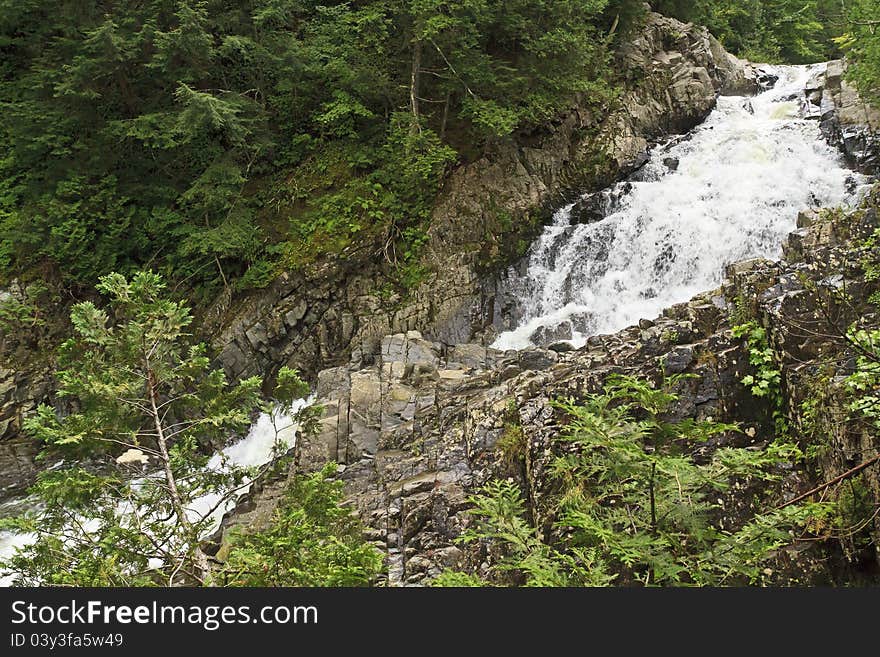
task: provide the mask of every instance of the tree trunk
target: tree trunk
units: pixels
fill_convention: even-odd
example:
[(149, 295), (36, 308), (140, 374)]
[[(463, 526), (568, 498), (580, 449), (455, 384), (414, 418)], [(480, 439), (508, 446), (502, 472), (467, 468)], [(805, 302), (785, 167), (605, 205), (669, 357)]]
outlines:
[(441, 127), (439, 136), (442, 141), (445, 137), (445, 133), (447, 124), (450, 105), (451, 97), (451, 92), (447, 92), (446, 94), (443, 113), (442, 116)]
[(146, 370), (151, 413), (156, 431), (156, 436), (163, 467), (163, 472), (171, 499), (172, 507), (177, 517), (177, 521), (184, 530), (196, 543), (193, 555), (195, 565), (199, 572), (203, 584), (207, 583), (210, 568), (206, 554), (202, 550), (198, 543), (198, 537), (194, 535), (194, 531), (186, 515), (185, 509), (177, 486), (176, 479), (171, 468), (167, 442), (158, 407), (156, 390), (157, 384), (154, 372), (150, 366), (148, 357), (145, 357), (145, 366)]
[(230, 291), (229, 284), (222, 267), (218, 256), (214, 253), (214, 260), (222, 279), (224, 287), (224, 292), (229, 293)]
[[(222, 267), (218, 255), (214, 252), (213, 258), (223, 282), (225, 292), (228, 293), (230, 292), (229, 284)], [(205, 221), (206, 229), (210, 231), (211, 227), (210, 220), (208, 215), (206, 212), (205, 217)], [(248, 172), (250, 167), (250, 163), (248, 166)], [(230, 215), (232, 211), (230, 208)], [(233, 206), (234, 209), (234, 203)]]
[(420, 91), (420, 80), (422, 49), (422, 41), (415, 38), (413, 46), (410, 93), (411, 109), (413, 117), (412, 133), (417, 134), (421, 133), (420, 120), (419, 95)]

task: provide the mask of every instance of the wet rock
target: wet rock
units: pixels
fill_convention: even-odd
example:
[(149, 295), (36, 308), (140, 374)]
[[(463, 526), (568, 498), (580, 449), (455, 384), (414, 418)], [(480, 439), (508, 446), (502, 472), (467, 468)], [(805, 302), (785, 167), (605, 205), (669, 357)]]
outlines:
[(530, 336), (530, 340), (535, 344), (543, 346), (560, 341), (572, 339), (573, 335), (572, 324), (570, 321), (564, 321), (554, 327), (541, 326)]
[(632, 182), (624, 182), (608, 189), (588, 195), (576, 202), (571, 211), (571, 225), (595, 223), (616, 212), (620, 207), (622, 199), (632, 192)]
[(569, 318), (573, 331), (583, 334), (588, 334), (592, 332), (595, 325), (596, 319), (595, 314), (591, 313), (573, 313)]
[(715, 65), (723, 71), (720, 94), (730, 96), (749, 96), (757, 94), (762, 90), (758, 80), (758, 69), (750, 63), (725, 52), (722, 45), (710, 34), (708, 38)]
[(797, 219), (797, 229), (808, 228), (812, 226), (821, 219), (821, 212), (817, 210), (807, 210), (799, 213)]
[(820, 106), (820, 129), (829, 143), (841, 149), (851, 166), (862, 172), (870, 175), (880, 171), (880, 138), (877, 126), (880, 126), (880, 111), (864, 102), (855, 89), (845, 79), (846, 66), (842, 60), (828, 62), (825, 74), (817, 79), (814, 95), (821, 89), (822, 95)]
[(684, 372), (694, 363), (694, 353), (691, 347), (683, 346), (677, 348), (661, 358), (663, 370), (665, 375), (679, 374)]
[(668, 157), (663, 159), (663, 163), (669, 170), (674, 172), (678, 170), (681, 161), (677, 158)]
[(543, 349), (531, 349), (520, 352), (518, 359), (518, 366), (523, 370), (545, 370), (555, 365), (558, 360), (558, 356), (556, 352)]
[(770, 70), (758, 68), (757, 71), (756, 79), (760, 88), (765, 91), (769, 90), (775, 87), (780, 77)]
[(607, 215), (608, 206), (607, 199), (601, 192), (589, 195), (576, 203), (571, 212), (571, 225), (595, 223), (604, 219)]
[(631, 161), (625, 165), (624, 170), (627, 173), (640, 169), (650, 160), (650, 156), (647, 150), (640, 150), (635, 155)]

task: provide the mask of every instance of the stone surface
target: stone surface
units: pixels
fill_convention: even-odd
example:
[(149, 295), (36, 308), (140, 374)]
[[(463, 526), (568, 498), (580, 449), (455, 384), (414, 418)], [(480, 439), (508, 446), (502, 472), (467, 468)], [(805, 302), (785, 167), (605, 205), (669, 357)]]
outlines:
[(202, 320), (201, 332), (212, 339), (220, 362), (232, 378), (260, 374), (288, 363), (309, 374), (349, 361), (349, 355), (373, 357), (383, 336), (421, 330), (427, 342), (465, 343), (482, 334), (489, 339), (497, 310), (492, 282), (486, 283), (486, 273), (504, 266), (520, 255), (519, 245), (531, 241), (550, 211), (571, 193), (601, 189), (643, 165), (651, 140), (691, 129), (710, 112), (719, 93), (750, 93), (757, 90), (756, 73), (748, 63), (730, 57), (706, 30), (652, 13), (644, 29), (621, 52), (615, 66), (626, 71), (627, 86), (619, 103), (600, 112), (590, 111), (578, 97), (557, 119), (530, 133), (496, 144), (477, 160), (454, 171), (441, 192), (432, 215), (424, 264), (429, 272), (424, 283), (402, 297), (380, 298), (377, 292), (386, 284), (370, 244), (351, 248), (336, 260), (282, 276), (267, 289), (236, 298), (222, 297)]
[(845, 63), (841, 60), (829, 62), (825, 73), (817, 78), (812, 85), (812, 98), (818, 102), (822, 131), (830, 143), (841, 148), (852, 166), (864, 173), (876, 174), (880, 169), (880, 111), (868, 105), (861, 99), (856, 91), (845, 79)]
[(54, 402), (49, 393), (50, 387), (48, 371), (39, 369), (29, 371), (0, 368), (0, 501), (6, 496), (21, 490), (32, 482), (37, 470), (34, 459), (40, 448), (37, 442), (21, 434), (22, 420), (35, 410), (39, 403)]
[[(480, 548), (455, 542), (472, 520), (466, 498), (493, 477), (511, 478), (523, 487), (538, 526), (553, 518), (553, 490), (547, 473), (565, 417), (551, 403), (558, 398), (577, 398), (600, 389), (610, 374), (625, 372), (659, 382), (664, 375), (687, 374), (676, 386), (680, 399), (672, 417), (741, 423), (743, 433), (726, 433), (697, 448), (697, 455), (727, 444), (764, 446), (776, 436), (768, 400), (754, 397), (740, 382), (750, 371), (748, 347), (730, 329), (746, 314), (767, 327), (776, 358), (782, 365), (783, 387), (790, 392), (792, 423), (804, 422), (802, 401), (816, 395), (817, 373), (830, 361), (845, 362), (846, 343), (831, 338), (819, 303), (806, 290), (834, 284), (834, 275), (857, 240), (872, 233), (878, 223), (875, 209), (832, 219), (820, 217), (799, 231), (808, 248), (780, 263), (757, 259), (729, 266), (724, 286), (666, 310), (661, 316), (609, 336), (593, 336), (583, 349), (564, 353), (535, 349), (518, 352), (498, 352), (479, 345), (427, 345), (418, 333), (386, 336), (368, 360), (319, 374), (319, 401), (326, 407), (321, 435), (309, 441), (299, 467), (319, 467), (334, 451), (346, 468), (340, 473), (351, 503), (386, 552), (390, 585), (420, 585), (451, 565), (473, 572), (485, 572), (488, 557)], [(877, 437), (841, 421), (846, 403), (824, 401), (811, 421), (835, 444), (837, 457), (821, 464), (827, 479), (878, 452)], [(788, 557), (790, 581), (828, 581), (828, 557), (808, 549)], [(511, 407), (529, 443), (522, 467), (511, 467), (496, 445), (511, 419)], [(786, 497), (810, 486), (804, 473), (792, 471), (783, 482)], [(865, 299), (877, 285), (850, 279), (848, 288), (854, 299)], [(270, 491), (263, 502), (258, 494), (246, 515), (260, 517), (256, 509), (272, 505), (276, 494)], [(730, 514), (746, 508), (748, 500), (731, 497)], [(880, 487), (875, 476), (871, 488), (875, 501), (880, 501)]]

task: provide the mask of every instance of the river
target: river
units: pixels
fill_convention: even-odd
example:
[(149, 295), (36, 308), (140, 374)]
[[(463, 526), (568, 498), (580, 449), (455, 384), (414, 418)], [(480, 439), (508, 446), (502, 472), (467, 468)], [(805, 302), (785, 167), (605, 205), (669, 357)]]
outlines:
[[(755, 97), (722, 97), (706, 121), (687, 135), (654, 148), (646, 165), (631, 178), (601, 193), (600, 198), (609, 211), (597, 222), (571, 224), (577, 203), (561, 208), (532, 247), (523, 262), (504, 273), (501, 285), (514, 308), (512, 324), (492, 345), (499, 349), (519, 349), (560, 338), (581, 347), (590, 335), (615, 332), (720, 284), (726, 264), (753, 257), (779, 258), (783, 240), (795, 227), (798, 213), (806, 208), (851, 205), (866, 181), (846, 167), (839, 152), (825, 143), (805, 97), (806, 83), (824, 67), (820, 65), (774, 68), (779, 80), (774, 88)], [(223, 451), (237, 465), (262, 465), (270, 456), (275, 433), (270, 417), (262, 415), (245, 438)], [(0, 557), (7, 556), (31, 538), (0, 532)], [(0, 505), (0, 517), (25, 509), (29, 501), (20, 499)], [(197, 502), (192, 512), (210, 509), (214, 500), (207, 497)], [(215, 512), (215, 528), (226, 508)], [(219, 467), (219, 456), (208, 467)]]

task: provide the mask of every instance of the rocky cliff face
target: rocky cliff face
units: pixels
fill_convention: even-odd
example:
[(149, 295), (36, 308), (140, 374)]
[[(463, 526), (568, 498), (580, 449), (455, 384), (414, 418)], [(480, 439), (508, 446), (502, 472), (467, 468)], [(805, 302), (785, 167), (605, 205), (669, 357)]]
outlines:
[(376, 264), (350, 253), (305, 275), (283, 275), (267, 292), (244, 299), (231, 309), (220, 303), (205, 323), (205, 333), (214, 336), (221, 362), (232, 377), (262, 373), (287, 363), (309, 372), (346, 360), (352, 349), (371, 353), (385, 334), (417, 330), (446, 342), (464, 342), (491, 323), (491, 307), (480, 286), (485, 273), (509, 263), (524, 251), (552, 207), (573, 190), (599, 189), (643, 164), (651, 139), (694, 127), (713, 109), (718, 93), (749, 93), (758, 90), (760, 73), (747, 64), (729, 56), (706, 30), (652, 13), (642, 32), (620, 53), (617, 68), (625, 72), (625, 91), (619, 102), (602, 112), (591, 111), (577, 98), (569, 110), (539, 130), (501, 144), (480, 159), (455, 171), (447, 182), (433, 213), (425, 262), (429, 272), (426, 280), (405, 298), (382, 298), (377, 291), (384, 285)]
[[(880, 444), (848, 411), (843, 381), (853, 368), (853, 348), (842, 335), (874, 289), (859, 267), (864, 239), (878, 227), (877, 198), (854, 214), (804, 213), (786, 244), (783, 262), (756, 260), (731, 265), (724, 285), (615, 335), (593, 337), (582, 350), (548, 349), (502, 352), (468, 341), (491, 321), (491, 286), (480, 288), (481, 240), (504, 248), (497, 235), (507, 235), (480, 201), (494, 197), (521, 213), (545, 203), (574, 181), (571, 162), (585, 161), (588, 139), (556, 149), (568, 158), (563, 165), (540, 164), (550, 150), (521, 148), (458, 171), (441, 203), (444, 218), (433, 231), (432, 252), (440, 263), (444, 248), (453, 255), (448, 273), (436, 273), (424, 307), (410, 306), (404, 315), (360, 320), (352, 335), (359, 336), (348, 363), (319, 372), (317, 396), (326, 409), (319, 434), (304, 447), (299, 467), (314, 468), (330, 460), (338, 462), (351, 502), (366, 523), (370, 538), (386, 552), (390, 585), (419, 585), (448, 567), (486, 574), (494, 556), (480, 547), (466, 547), (455, 542), (470, 522), (468, 498), (492, 478), (514, 478), (525, 492), (537, 527), (549, 520), (554, 501), (547, 470), (565, 420), (551, 402), (598, 391), (611, 373), (629, 373), (656, 381), (668, 374), (692, 374), (680, 384), (677, 417), (738, 423), (744, 433), (724, 435), (702, 450), (732, 443), (762, 449), (776, 434), (768, 400), (756, 399), (740, 381), (751, 372), (748, 346), (730, 332), (734, 325), (753, 320), (767, 328), (791, 425), (806, 446), (821, 454), (813, 469), (792, 470), (783, 483), (780, 503), (877, 455)], [(682, 74), (677, 87), (666, 96), (649, 82), (632, 87), (631, 94), (650, 91), (669, 102), (628, 101), (631, 109), (607, 134), (606, 153), (619, 155), (609, 170), (618, 175), (637, 166), (649, 135), (682, 128), (711, 108), (716, 91), (754, 92), (762, 82), (761, 73), (729, 59), (733, 73), (698, 65), (710, 77)], [(872, 115), (857, 104), (833, 63), (808, 93), (827, 134), (864, 171), (871, 171)], [(802, 544), (780, 556), (779, 584), (834, 582), (840, 567), (870, 572), (878, 562), (877, 550), (843, 540), (833, 559), (814, 545)], [(655, 53), (650, 62), (657, 71), (694, 70), (694, 61), (673, 53), (661, 34), (665, 21), (657, 18), (636, 49)], [(244, 514), (228, 522), (256, 526), (269, 521), (280, 483), (252, 496)], [(527, 440), (520, 454), (511, 455), (501, 446), (514, 428)], [(870, 470), (868, 487), (873, 504), (880, 502), (880, 479)], [(750, 500), (744, 495), (730, 499), (731, 519)], [(593, 180), (605, 180), (601, 165), (592, 160)], [(848, 305), (835, 300), (843, 288), (851, 295)], [(873, 518), (874, 545), (880, 537), (880, 524)], [(644, 135), (627, 131), (633, 125), (643, 126)], [(380, 338), (370, 338), (384, 327), (392, 329)], [(657, 83), (669, 85), (670, 78), (656, 77)], [(563, 127), (560, 134), (577, 134)]]
[[(677, 417), (738, 423), (744, 432), (727, 434), (699, 449), (704, 450), (733, 442), (761, 449), (775, 436), (770, 407), (740, 383), (750, 371), (748, 347), (732, 335), (731, 326), (752, 319), (768, 328), (792, 422), (809, 444), (824, 445), (820, 473), (792, 471), (782, 486), (787, 498), (808, 487), (812, 478), (829, 479), (878, 453), (880, 441), (849, 419), (840, 395), (842, 378), (852, 370), (852, 350), (839, 331), (859, 312), (858, 303), (828, 311), (835, 292), (846, 286), (853, 300), (865, 300), (877, 285), (865, 283), (857, 262), (861, 241), (878, 227), (877, 198), (865, 209), (848, 216), (805, 212), (787, 243), (785, 261), (752, 260), (729, 266), (725, 285), (614, 335), (593, 337), (584, 349), (562, 353), (541, 349), (501, 352), (476, 344), (451, 345), (427, 339), (416, 331), (385, 336), (373, 351), (357, 353), (348, 365), (322, 371), (318, 378), (318, 399), (326, 407), (319, 435), (307, 442), (299, 467), (313, 468), (335, 459), (352, 502), (368, 526), (370, 537), (387, 553), (390, 585), (418, 584), (449, 567), (486, 573), (493, 555), (454, 542), (470, 522), (468, 496), (493, 477), (515, 478), (526, 492), (538, 527), (546, 521), (553, 503), (546, 473), (564, 418), (551, 402), (599, 391), (610, 373), (628, 373), (657, 381), (665, 374), (693, 374), (680, 384)], [(785, 558), (796, 565), (780, 576), (785, 583), (830, 582), (834, 575), (825, 558), (814, 547), (800, 546)], [(527, 443), (516, 457), (502, 452), (498, 442), (513, 427), (520, 427)], [(256, 495), (249, 505), (250, 520), (269, 518), (275, 493)], [(874, 503), (880, 502), (880, 480), (874, 472), (871, 487)], [(854, 562), (866, 557), (853, 551), (845, 556)], [(880, 521), (875, 520), (875, 538), (880, 538)]]
[[(52, 388), (50, 368), (40, 352), (46, 347), (41, 340), (43, 329), (33, 326), (26, 327), (19, 331), (7, 331), (0, 323), (0, 501), (8, 491), (13, 491), (30, 482), (35, 472), (34, 458), (39, 450), (39, 444), (21, 434), (22, 420), (35, 410), (38, 404), (49, 400), (49, 394)], [(0, 302), (10, 298), (22, 302), (27, 302), (25, 291), (14, 281), (7, 289), (0, 289)], [(59, 316), (67, 311), (67, 307), (60, 307)]]
[(817, 77), (807, 91), (809, 99), (820, 108), (820, 119), (823, 133), (831, 144), (838, 146), (846, 156), (852, 167), (865, 173), (876, 174), (880, 169), (880, 112), (867, 104), (859, 97), (857, 92), (845, 79), (845, 62), (838, 60), (829, 63), (825, 72)]
[[(271, 373), (287, 363), (313, 375), (325, 367), (345, 362), (351, 353), (375, 353), (384, 335), (416, 329), (449, 343), (469, 341), (474, 333), (492, 324), (492, 302), (482, 284), (484, 274), (517, 258), (538, 230), (549, 209), (572, 190), (598, 189), (642, 164), (651, 139), (695, 126), (713, 108), (718, 93), (748, 93), (759, 89), (760, 72), (732, 57), (705, 30), (652, 14), (642, 32), (620, 54), (617, 69), (625, 72), (625, 91), (619, 102), (601, 112), (587, 110), (582, 99), (573, 99), (571, 108), (549, 125), (500, 145), (479, 160), (455, 171), (447, 182), (434, 211), (426, 261), (429, 272), (426, 281), (406, 297), (383, 298), (378, 292), (386, 282), (375, 262), (363, 254), (345, 253), (304, 273), (284, 273), (268, 290), (233, 300), (225, 296), (201, 317), (201, 337), (211, 340), (227, 373), (233, 377)], [(11, 356), (15, 351), (36, 352), (44, 348), (31, 339), (24, 345), (0, 334), (0, 350), (5, 368), (0, 367), (0, 493), (26, 486), (34, 474), (35, 445), (20, 434), (22, 419), (46, 398), (53, 382), (45, 364), (21, 366), (21, 359)], [(67, 306), (59, 306), (59, 316), (66, 316)]]
[(36, 470), (34, 460), (39, 450), (39, 445), (32, 439), (21, 435), (20, 429), (23, 418), (35, 410), (38, 403), (44, 400), (48, 391), (48, 372), (17, 372), (13, 369), (6, 369), (0, 366), (0, 500), (4, 497), (5, 492), (17, 489), (30, 482)]

